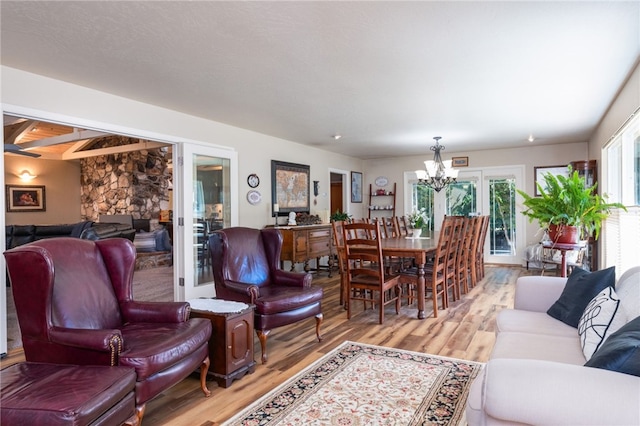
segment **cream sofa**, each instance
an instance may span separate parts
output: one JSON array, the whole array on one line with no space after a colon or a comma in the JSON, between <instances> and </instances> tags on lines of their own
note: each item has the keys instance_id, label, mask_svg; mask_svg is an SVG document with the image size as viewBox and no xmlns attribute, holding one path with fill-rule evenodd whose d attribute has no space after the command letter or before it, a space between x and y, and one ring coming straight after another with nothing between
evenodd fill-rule
<instances>
[{"instance_id":1,"label":"cream sofa","mask_svg":"<svg viewBox=\"0 0 640 426\"><path fill-rule=\"evenodd\" d=\"M560 296L566 283L567 278L530 276L518 278L513 309L503 310L497 316L496 342L490 360L472 385L467 403L466 412L468 424L472 426L481 425L640 425L640 377L598 368L585 367L586 358L583 353L577 329L551 317L546 312ZM634 267L618 278L615 289L626 317L627 323L640 315L640 267Z\"/></svg>"}]
</instances>

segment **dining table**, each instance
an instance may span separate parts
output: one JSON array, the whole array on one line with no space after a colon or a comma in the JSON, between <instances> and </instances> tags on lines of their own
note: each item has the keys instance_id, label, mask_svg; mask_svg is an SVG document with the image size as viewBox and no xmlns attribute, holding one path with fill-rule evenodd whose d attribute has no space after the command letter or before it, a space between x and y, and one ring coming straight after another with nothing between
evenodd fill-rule
<instances>
[{"instance_id":1,"label":"dining table","mask_svg":"<svg viewBox=\"0 0 640 426\"><path fill-rule=\"evenodd\" d=\"M438 232L423 233L420 237L414 238L407 236L400 236L381 239L382 252L383 256L391 256L405 258L413 258L417 269L418 278L417 282L418 292L418 318L423 319L426 317L425 312L425 296L426 288L425 267L428 258L430 254L435 253L437 246L439 237Z\"/></svg>"}]
</instances>

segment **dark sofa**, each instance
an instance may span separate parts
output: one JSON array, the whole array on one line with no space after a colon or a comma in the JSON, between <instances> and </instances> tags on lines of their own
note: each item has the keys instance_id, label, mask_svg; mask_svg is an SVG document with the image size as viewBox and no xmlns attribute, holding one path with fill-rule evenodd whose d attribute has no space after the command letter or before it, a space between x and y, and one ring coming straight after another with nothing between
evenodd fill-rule
<instances>
[{"instance_id":1,"label":"dark sofa","mask_svg":"<svg viewBox=\"0 0 640 426\"><path fill-rule=\"evenodd\" d=\"M119 237L126 238L133 242L135 235L135 229L128 225L113 223L100 223L89 221L85 221L72 224L50 225L6 225L6 249L12 248L29 243L34 241L56 237L72 237L90 240L99 240L114 237Z\"/></svg>"}]
</instances>

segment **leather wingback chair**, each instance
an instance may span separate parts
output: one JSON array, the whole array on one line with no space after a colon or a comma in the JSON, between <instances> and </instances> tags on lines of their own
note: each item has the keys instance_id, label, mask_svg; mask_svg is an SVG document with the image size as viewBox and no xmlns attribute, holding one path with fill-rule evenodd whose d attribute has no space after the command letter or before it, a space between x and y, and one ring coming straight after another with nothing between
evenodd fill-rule
<instances>
[{"instance_id":1,"label":"leather wingback chair","mask_svg":"<svg viewBox=\"0 0 640 426\"><path fill-rule=\"evenodd\" d=\"M208 340L212 331L210 321L203 319L189 319L190 307L187 302L137 302L133 300L132 281L136 254L134 246L129 240L118 238L93 241L64 237L37 241L6 251L5 255L21 333L26 361L62 364L122 366L133 367L136 372L136 409L138 420L142 419L146 402L182 380L201 366L201 387L206 396L211 395L206 386L206 375L209 367Z\"/></svg>"},{"instance_id":2,"label":"leather wingback chair","mask_svg":"<svg viewBox=\"0 0 640 426\"><path fill-rule=\"evenodd\" d=\"M280 257L283 239L280 232L276 228L256 229L240 227L233 227L213 232L209 240L216 292L216 298L250 303L255 306L255 316L254 327L261 343L262 363L266 363L268 358L266 348L267 337L271 329L290 324L314 316L316 320L316 336L321 341L320 327L323 317L321 306L323 291L321 287L311 285L312 278L311 274L283 271L280 267Z\"/></svg>"}]
</instances>

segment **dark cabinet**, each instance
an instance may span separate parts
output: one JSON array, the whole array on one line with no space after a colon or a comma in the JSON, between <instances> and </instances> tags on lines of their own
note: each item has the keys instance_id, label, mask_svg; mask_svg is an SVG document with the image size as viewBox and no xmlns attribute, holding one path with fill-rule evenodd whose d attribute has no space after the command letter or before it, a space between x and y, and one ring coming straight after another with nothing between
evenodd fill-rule
<instances>
[{"instance_id":1,"label":"dark cabinet","mask_svg":"<svg viewBox=\"0 0 640 426\"><path fill-rule=\"evenodd\" d=\"M597 184L598 179L597 168L597 160L588 160L586 161L574 161L569 163L573 170L578 172L580 176L584 178L586 186L590 187ZM594 271L598 269L598 244L596 239L592 236L589 239L583 263L584 267L589 270ZM598 193L598 187L596 186L595 192Z\"/></svg>"},{"instance_id":2,"label":"dark cabinet","mask_svg":"<svg viewBox=\"0 0 640 426\"><path fill-rule=\"evenodd\" d=\"M222 313L192 309L190 317L210 319L212 326L212 333L209 343L210 366L208 375L216 381L218 385L225 388L231 385L232 381L255 371L253 335L254 329L254 309L252 305L240 312L230 313Z\"/></svg>"}]
</instances>

